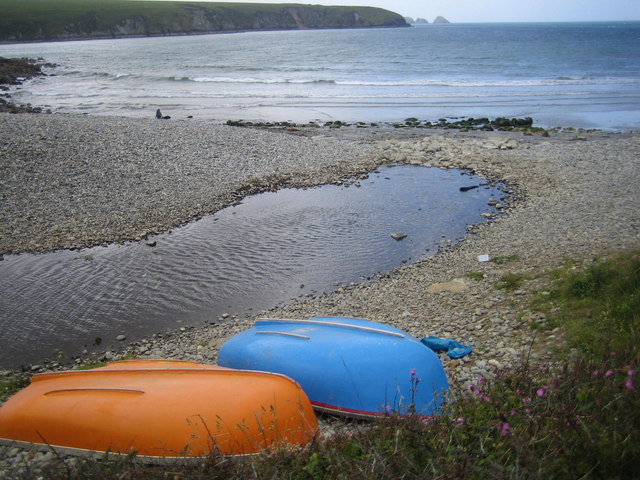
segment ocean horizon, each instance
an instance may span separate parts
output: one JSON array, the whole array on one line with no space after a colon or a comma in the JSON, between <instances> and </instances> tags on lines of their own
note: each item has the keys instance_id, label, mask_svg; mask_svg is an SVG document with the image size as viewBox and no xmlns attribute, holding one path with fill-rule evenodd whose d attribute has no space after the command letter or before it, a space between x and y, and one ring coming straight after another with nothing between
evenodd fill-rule
<instances>
[{"instance_id":1,"label":"ocean horizon","mask_svg":"<svg viewBox=\"0 0 640 480\"><path fill-rule=\"evenodd\" d=\"M170 117L212 120L319 122L332 121L393 122L412 117L431 122L443 118L488 117L532 117L537 125L628 130L640 127L640 21L628 22L431 24L408 28L268 31L202 35L0 45L0 56L38 58L58 65L46 71L52 75L32 80L11 92L15 103L28 103L58 112L153 118L157 108Z\"/></svg>"}]
</instances>

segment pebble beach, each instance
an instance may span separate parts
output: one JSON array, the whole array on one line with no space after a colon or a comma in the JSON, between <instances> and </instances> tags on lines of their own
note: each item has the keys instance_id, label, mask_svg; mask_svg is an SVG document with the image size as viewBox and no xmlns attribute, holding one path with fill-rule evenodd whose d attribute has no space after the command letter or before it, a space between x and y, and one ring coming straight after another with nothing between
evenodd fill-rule
<instances>
[{"instance_id":1,"label":"pebble beach","mask_svg":"<svg viewBox=\"0 0 640 480\"><path fill-rule=\"evenodd\" d=\"M456 131L376 126L256 128L236 127L205 121L140 119L59 114L39 115L2 113L0 121L0 253L41 252L127 241L143 241L148 234L165 231L231 204L248 194L285 187L349 182L388 162L470 170L491 181L504 181L509 194L498 215L485 224L469 227L468 237L410 265L403 266L364 282L343 286L331 293L298 299L270 311L221 318L217 325L185 327L130 343L125 340L71 361L76 364L113 360L128 354L135 357L191 360L215 364L218 348L228 337L249 327L257 317L304 318L317 315L358 317L391 324L419 338L429 336L451 338L473 346L473 353L457 361L441 356L452 385L465 386L480 375L489 378L525 359L553 363L555 346L562 348L561 330L532 330L530 324L545 321L541 313L530 310L529 301L544 285L544 273L561 266L568 258L585 264L606 254L640 247L640 132L577 131L571 128L549 129L549 136L526 136L519 132ZM0 447L0 471L18 467L29 455L18 448ZM55 358L30 368L28 373L70 368L70 359ZM523 282L514 292L497 288L506 275L519 275ZM484 254L495 261L479 261Z\"/></svg>"}]
</instances>

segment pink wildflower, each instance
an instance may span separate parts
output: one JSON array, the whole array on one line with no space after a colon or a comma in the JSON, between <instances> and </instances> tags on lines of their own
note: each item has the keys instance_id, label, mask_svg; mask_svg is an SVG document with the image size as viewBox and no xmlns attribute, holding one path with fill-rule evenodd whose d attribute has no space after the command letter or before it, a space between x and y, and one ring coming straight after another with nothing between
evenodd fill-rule
<instances>
[{"instance_id":1,"label":"pink wildflower","mask_svg":"<svg viewBox=\"0 0 640 480\"><path fill-rule=\"evenodd\" d=\"M510 426L508 422L504 422L501 427L500 434L503 436L505 436L509 434L510 430Z\"/></svg>"},{"instance_id":2,"label":"pink wildflower","mask_svg":"<svg viewBox=\"0 0 640 480\"><path fill-rule=\"evenodd\" d=\"M528 408L526 408L525 411L527 414L531 414L533 411L532 409Z\"/></svg>"},{"instance_id":3,"label":"pink wildflower","mask_svg":"<svg viewBox=\"0 0 640 480\"><path fill-rule=\"evenodd\" d=\"M410 369L410 373L412 376L416 374L416 369Z\"/></svg>"},{"instance_id":4,"label":"pink wildflower","mask_svg":"<svg viewBox=\"0 0 640 480\"><path fill-rule=\"evenodd\" d=\"M634 388L633 382L631 378L629 378L625 383L626 388L630 390L633 390Z\"/></svg>"},{"instance_id":5,"label":"pink wildflower","mask_svg":"<svg viewBox=\"0 0 640 480\"><path fill-rule=\"evenodd\" d=\"M542 396L545 394L545 389L543 388L541 388L537 390L537 396L541 397Z\"/></svg>"},{"instance_id":6,"label":"pink wildflower","mask_svg":"<svg viewBox=\"0 0 640 480\"><path fill-rule=\"evenodd\" d=\"M608 377L612 376L614 372L612 370L608 370L605 372L605 376Z\"/></svg>"},{"instance_id":7,"label":"pink wildflower","mask_svg":"<svg viewBox=\"0 0 640 480\"><path fill-rule=\"evenodd\" d=\"M628 376L632 376L636 374L635 370L631 369L630 368L627 372L627 373Z\"/></svg>"},{"instance_id":8,"label":"pink wildflower","mask_svg":"<svg viewBox=\"0 0 640 480\"><path fill-rule=\"evenodd\" d=\"M531 398L529 397L525 398L524 398L521 400L525 403L529 403L531 402Z\"/></svg>"},{"instance_id":9,"label":"pink wildflower","mask_svg":"<svg viewBox=\"0 0 640 480\"><path fill-rule=\"evenodd\" d=\"M616 352L612 352L611 351L610 356L614 357L612 356L616 356Z\"/></svg>"},{"instance_id":10,"label":"pink wildflower","mask_svg":"<svg viewBox=\"0 0 640 480\"><path fill-rule=\"evenodd\" d=\"M458 418L456 418L455 421L457 423L464 423L465 419L464 421L464 418L460 417Z\"/></svg>"},{"instance_id":11,"label":"pink wildflower","mask_svg":"<svg viewBox=\"0 0 640 480\"><path fill-rule=\"evenodd\" d=\"M600 370L594 370L593 374L594 376L598 376L600 372L598 371Z\"/></svg>"},{"instance_id":12,"label":"pink wildflower","mask_svg":"<svg viewBox=\"0 0 640 480\"><path fill-rule=\"evenodd\" d=\"M483 401L486 403L491 403L491 398L487 396L483 396Z\"/></svg>"}]
</instances>

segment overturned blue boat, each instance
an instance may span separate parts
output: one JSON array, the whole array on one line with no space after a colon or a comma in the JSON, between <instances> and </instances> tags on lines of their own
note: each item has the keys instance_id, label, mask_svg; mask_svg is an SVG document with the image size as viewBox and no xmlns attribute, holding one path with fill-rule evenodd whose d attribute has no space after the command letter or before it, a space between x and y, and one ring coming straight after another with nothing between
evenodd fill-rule
<instances>
[{"instance_id":1,"label":"overturned blue boat","mask_svg":"<svg viewBox=\"0 0 640 480\"><path fill-rule=\"evenodd\" d=\"M407 333L387 325L367 320L341 317L315 317L307 320L271 319L257 319L254 327L234 336L224 343L219 353L218 365L232 368L263 371L283 374L297 381L302 387L316 410L355 417L368 417L387 414L415 415L431 415L437 413L448 391L448 382L440 359L432 350Z\"/></svg>"}]
</instances>

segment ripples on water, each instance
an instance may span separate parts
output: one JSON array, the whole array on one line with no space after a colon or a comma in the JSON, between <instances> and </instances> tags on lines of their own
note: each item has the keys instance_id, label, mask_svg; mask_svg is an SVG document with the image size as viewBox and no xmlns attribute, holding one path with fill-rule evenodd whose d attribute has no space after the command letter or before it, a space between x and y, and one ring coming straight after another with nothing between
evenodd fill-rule
<instances>
[{"instance_id":1,"label":"ripples on water","mask_svg":"<svg viewBox=\"0 0 640 480\"><path fill-rule=\"evenodd\" d=\"M0 264L0 366L15 366L49 357L55 348L74 355L100 335L108 345L121 333L130 340L169 328L213 322L222 314L270 308L304 294L333 290L338 284L357 281L434 253L443 242L465 236L467 225L484 221L480 214L491 210L486 201L504 195L499 189L488 186L462 193L459 187L480 184L480 179L452 170L407 166L383 167L356 186L325 186L309 189L288 189L247 197L242 203L168 233L149 238L158 244L150 248L144 242L46 254L7 256ZM409 236L396 242L390 235L401 230Z\"/></svg>"}]
</instances>

